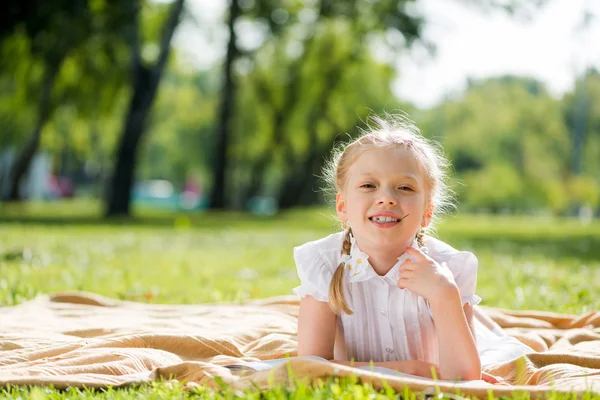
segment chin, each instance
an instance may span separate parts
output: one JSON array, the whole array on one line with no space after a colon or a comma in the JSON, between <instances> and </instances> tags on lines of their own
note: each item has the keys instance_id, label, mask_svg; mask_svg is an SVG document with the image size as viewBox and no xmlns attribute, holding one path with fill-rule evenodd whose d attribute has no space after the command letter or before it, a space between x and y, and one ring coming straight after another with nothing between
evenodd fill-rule
<instances>
[{"instance_id":1,"label":"chin","mask_svg":"<svg viewBox=\"0 0 600 400\"><path fill-rule=\"evenodd\" d=\"M378 235L373 242L379 246L387 247L396 248L403 245L406 241L404 239L397 237L399 236L392 237L380 235Z\"/></svg>"}]
</instances>

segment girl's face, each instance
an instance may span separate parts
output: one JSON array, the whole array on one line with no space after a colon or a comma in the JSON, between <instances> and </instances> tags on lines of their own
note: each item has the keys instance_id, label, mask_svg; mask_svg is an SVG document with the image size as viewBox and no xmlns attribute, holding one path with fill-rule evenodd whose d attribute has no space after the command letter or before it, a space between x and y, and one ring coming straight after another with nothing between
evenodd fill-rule
<instances>
[{"instance_id":1,"label":"girl's face","mask_svg":"<svg viewBox=\"0 0 600 400\"><path fill-rule=\"evenodd\" d=\"M368 253L368 249L391 250L402 253L407 246L411 245L419 228L429 224L433 207L427 204L428 192L424 177L419 168L419 163L411 152L402 147L374 147L361 154L348 170L348 178L344 190L338 193L336 200L336 208L338 216L342 222L348 222L360 248Z\"/></svg>"}]
</instances>

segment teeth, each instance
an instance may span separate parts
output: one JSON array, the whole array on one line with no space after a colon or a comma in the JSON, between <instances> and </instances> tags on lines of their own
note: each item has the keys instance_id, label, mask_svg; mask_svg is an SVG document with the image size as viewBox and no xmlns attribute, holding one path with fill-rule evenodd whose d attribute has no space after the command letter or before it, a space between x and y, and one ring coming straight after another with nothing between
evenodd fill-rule
<instances>
[{"instance_id":1,"label":"teeth","mask_svg":"<svg viewBox=\"0 0 600 400\"><path fill-rule=\"evenodd\" d=\"M386 216L388 217L383 217L383 216L381 217L372 217L371 219L376 222L384 223L389 222L396 222L399 220L397 219L392 217Z\"/></svg>"}]
</instances>

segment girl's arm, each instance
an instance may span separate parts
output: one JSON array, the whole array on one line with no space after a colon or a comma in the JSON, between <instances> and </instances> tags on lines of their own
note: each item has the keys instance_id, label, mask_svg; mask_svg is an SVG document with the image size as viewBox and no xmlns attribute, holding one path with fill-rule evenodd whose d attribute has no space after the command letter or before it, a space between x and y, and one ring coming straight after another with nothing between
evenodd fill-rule
<instances>
[{"instance_id":1,"label":"girl's arm","mask_svg":"<svg viewBox=\"0 0 600 400\"><path fill-rule=\"evenodd\" d=\"M470 304L465 304L464 309L461 305L461 297L457 286L448 286L444 296L438 296L435 300L430 302L437 333L439 348L439 366L442 379L451 380L457 379L466 380L476 380L481 379L481 364L475 341L475 337L473 329L473 315Z\"/></svg>"},{"instance_id":2,"label":"girl's arm","mask_svg":"<svg viewBox=\"0 0 600 400\"><path fill-rule=\"evenodd\" d=\"M310 355L324 357L329 360L333 359L336 330L337 328L336 314L332 311L328 303L317 300L310 296L306 296L301 299L298 320L298 356L305 356Z\"/></svg>"},{"instance_id":3,"label":"girl's arm","mask_svg":"<svg viewBox=\"0 0 600 400\"><path fill-rule=\"evenodd\" d=\"M474 315L473 308L469 303L465 303L467 304L464 304L463 309L471 334L472 334L475 345L477 345L476 335L475 331L474 322Z\"/></svg>"},{"instance_id":4,"label":"girl's arm","mask_svg":"<svg viewBox=\"0 0 600 400\"><path fill-rule=\"evenodd\" d=\"M460 291L449 268L440 264L418 249L409 247L405 250L412 259L407 259L401 266L399 276L398 287L408 289L423 297L429 302L432 312L438 339L439 355L439 364L442 380L476 380L481 379L481 364L472 332L472 319L468 322L465 313L472 314L469 307L463 310Z\"/></svg>"},{"instance_id":5,"label":"girl's arm","mask_svg":"<svg viewBox=\"0 0 600 400\"><path fill-rule=\"evenodd\" d=\"M330 308L329 303L318 301L309 295L301 299L298 321L298 356L319 356L338 364L357 367L372 365L368 362L356 362L333 360L337 323L337 317ZM431 377L431 368L436 366L417 360L408 360L410 361L382 362L373 363L373 365L384 367L410 374L422 376ZM436 367L437 373L441 372Z\"/></svg>"}]
</instances>

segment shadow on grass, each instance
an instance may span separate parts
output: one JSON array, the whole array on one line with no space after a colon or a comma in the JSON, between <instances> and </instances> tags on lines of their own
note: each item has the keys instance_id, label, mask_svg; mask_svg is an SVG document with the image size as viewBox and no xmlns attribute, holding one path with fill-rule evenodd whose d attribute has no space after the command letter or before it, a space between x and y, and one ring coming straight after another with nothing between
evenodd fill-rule
<instances>
[{"instance_id":1,"label":"shadow on grass","mask_svg":"<svg viewBox=\"0 0 600 400\"><path fill-rule=\"evenodd\" d=\"M333 233L339 229L339 223L332 217L332 213L319 208L315 211L297 210L284 211L272 216L257 215L246 212L232 211L186 212L167 212L142 210L129 217L104 217L97 213L83 213L60 215L17 213L5 213L0 207L0 225L27 225L49 227L77 227L86 228L103 227L114 228L199 229L212 230L216 231L233 229L240 230L254 230L261 231L273 229L294 230L312 230Z\"/></svg>"},{"instance_id":2,"label":"shadow on grass","mask_svg":"<svg viewBox=\"0 0 600 400\"><path fill-rule=\"evenodd\" d=\"M462 243L468 243L474 250L486 248L506 255L521 256L542 255L548 258L561 259L570 258L577 259L583 262L600 262L600 238L596 235L579 235L575 237L568 236L564 237L533 237L513 235L467 235L462 236L459 240Z\"/></svg>"}]
</instances>

